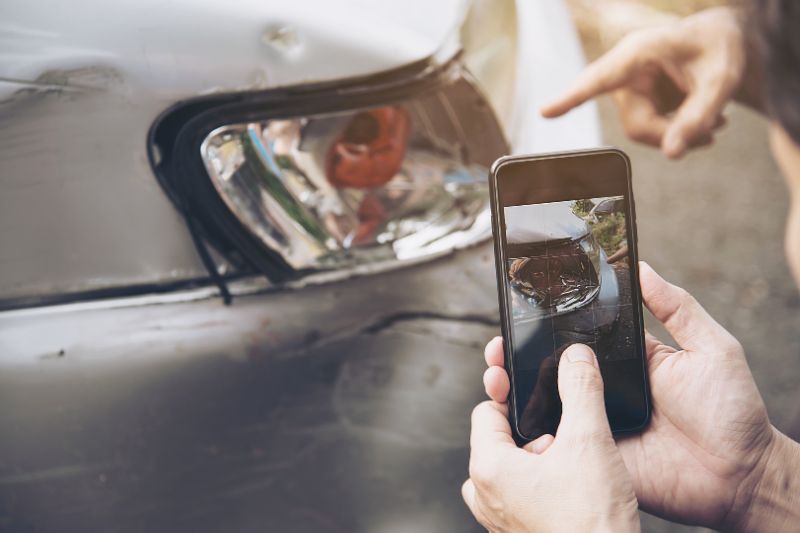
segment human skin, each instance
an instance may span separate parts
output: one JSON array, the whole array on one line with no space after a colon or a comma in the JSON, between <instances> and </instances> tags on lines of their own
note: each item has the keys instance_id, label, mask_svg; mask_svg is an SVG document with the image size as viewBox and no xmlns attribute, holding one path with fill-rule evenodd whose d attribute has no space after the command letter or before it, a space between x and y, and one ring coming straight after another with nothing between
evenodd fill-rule
<instances>
[{"instance_id":1,"label":"human skin","mask_svg":"<svg viewBox=\"0 0 800 533\"><path fill-rule=\"evenodd\" d=\"M729 99L733 99L763 113L768 106L764 95L765 77L761 62L764 50L758 50L755 33L743 31L743 16L731 8L717 8L701 12L670 26L637 32L628 37L584 72L561 98L541 110L545 116L556 116L593 97L606 92L613 92L626 130L631 138L660 147L669 157L679 157L692 147L710 142L716 127L724 123L722 112ZM800 148L796 135L793 139L774 117L770 127L770 146L789 188L791 201L784 241L785 252L795 280L800 286ZM773 485L772 497L764 504L753 503L753 509L781 508L781 495L800 495L800 488L792 480L800 477L797 444L781 436L771 466L794 474L777 484L778 475L765 474L759 493L771 493L765 487ZM763 517L763 512L750 511L751 523L766 531L773 526L772 521ZM673 90L663 91L664 80ZM672 150L674 142L680 150Z\"/></svg>"},{"instance_id":2,"label":"human skin","mask_svg":"<svg viewBox=\"0 0 800 533\"><path fill-rule=\"evenodd\" d=\"M559 116L603 93L614 93L623 126L628 136L637 141L658 147L670 158L680 158L689 148L711 144L715 130L726 123L722 113L727 102L734 97L756 108L761 106L760 71L750 58L753 54L749 50L736 13L728 8L717 8L704 11L671 25L637 31L626 36L611 50L586 68L559 98L542 108L542 115L550 118Z\"/></svg>"},{"instance_id":3,"label":"human skin","mask_svg":"<svg viewBox=\"0 0 800 533\"><path fill-rule=\"evenodd\" d=\"M479 522L492 532L508 531L523 532L546 531L611 531L623 533L640 531L637 503L630 477L610 431L603 400L603 385L596 357L589 347L576 344L567 349L561 357L558 370L558 386L563 408L561 421L555 435L539 439L519 449L513 439L505 402L486 401L478 405L472 415L470 478L463 484L462 493L465 501Z\"/></svg>"},{"instance_id":4,"label":"human skin","mask_svg":"<svg viewBox=\"0 0 800 533\"><path fill-rule=\"evenodd\" d=\"M640 274L644 304L680 345L680 350L647 335L648 369L653 401L652 421L643 433L618 439L618 448L630 474L640 506L649 512L675 521L734 531L791 531L800 519L800 485L785 470L800 472L800 448L771 425L739 343L707 314L687 292L665 281L646 264L641 263ZM483 378L488 396L498 402L505 401L509 391L508 377L503 367L502 339L496 338L487 345L486 359L489 366Z\"/></svg>"},{"instance_id":5,"label":"human skin","mask_svg":"<svg viewBox=\"0 0 800 533\"><path fill-rule=\"evenodd\" d=\"M790 211L787 219L784 246L786 255L796 283L800 286L800 147L795 143L781 126L773 122L770 128L770 143L773 154L783 174L790 192Z\"/></svg>"}]
</instances>

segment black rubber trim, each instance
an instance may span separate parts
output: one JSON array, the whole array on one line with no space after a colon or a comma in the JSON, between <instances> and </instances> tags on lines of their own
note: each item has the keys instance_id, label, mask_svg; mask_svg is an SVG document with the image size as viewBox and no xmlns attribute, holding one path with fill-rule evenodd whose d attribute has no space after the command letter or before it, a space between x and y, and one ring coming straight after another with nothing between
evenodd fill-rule
<instances>
[{"instance_id":1,"label":"black rubber trim","mask_svg":"<svg viewBox=\"0 0 800 533\"><path fill-rule=\"evenodd\" d=\"M188 290L207 287L211 284L208 277L201 277L162 283L135 284L123 286L116 286L39 296L24 296L0 299L0 312L48 306L52 306L101 300L151 295L166 294L183 290ZM247 277L246 275L237 274L224 277L226 283Z\"/></svg>"},{"instance_id":2,"label":"black rubber trim","mask_svg":"<svg viewBox=\"0 0 800 533\"><path fill-rule=\"evenodd\" d=\"M191 215L186 217L192 239L195 246L206 269L209 273L211 280L216 284L225 305L230 305L232 302L232 296L225 280L218 271L215 263L201 235L196 222Z\"/></svg>"},{"instance_id":3,"label":"black rubber trim","mask_svg":"<svg viewBox=\"0 0 800 533\"><path fill-rule=\"evenodd\" d=\"M200 253L213 278L215 266L207 261L208 255L202 246L206 241L240 272L260 272L275 284L305 276L308 271L294 269L276 252L263 244L257 236L231 212L216 190L200 156L201 145L212 131L224 126L314 114L342 111L390 104L437 89L450 76L461 67L457 56L446 63L437 66L424 61L393 72L337 84L323 84L293 89L281 89L237 94L228 101L219 96L201 103L193 100L173 108L152 130L151 137L164 158L154 168L164 188L187 219ZM172 129L180 121L180 128L174 140L165 136L160 129L165 123ZM223 295L227 292L223 282L217 280Z\"/></svg>"},{"instance_id":4,"label":"black rubber trim","mask_svg":"<svg viewBox=\"0 0 800 533\"><path fill-rule=\"evenodd\" d=\"M434 59L430 57L400 67L372 74L332 81L328 81L263 90L256 90L206 95L176 102L161 113L149 128L147 139L147 153L150 164L161 186L179 210L183 211L183 202L170 183L171 179L167 172L172 163L175 141L181 129L193 118L204 112L224 105L250 102L263 98L279 103L304 95L332 94L338 92L351 92L367 91L376 86L388 86L402 84L408 80L414 79L436 70Z\"/></svg>"}]
</instances>

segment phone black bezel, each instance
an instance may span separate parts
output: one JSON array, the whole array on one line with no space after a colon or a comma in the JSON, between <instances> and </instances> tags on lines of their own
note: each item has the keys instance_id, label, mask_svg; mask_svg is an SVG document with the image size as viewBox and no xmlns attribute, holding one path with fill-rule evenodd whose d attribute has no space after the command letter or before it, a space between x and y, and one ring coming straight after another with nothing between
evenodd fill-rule
<instances>
[{"instance_id":1,"label":"phone black bezel","mask_svg":"<svg viewBox=\"0 0 800 533\"><path fill-rule=\"evenodd\" d=\"M628 156L622 150L611 147L526 155L504 156L495 161L490 170L490 187L493 241L495 260L496 278L504 348L504 365L510 377L509 406L509 419L515 440L519 445L532 440L520 431L517 417L514 368L511 352L513 330L508 311L509 302L505 280L505 266L506 262L504 242L505 229L500 190L498 180L501 170L509 165L522 165L535 164L545 160L576 158L606 154L619 156L624 162L626 171L624 176L626 192L625 196L629 214L628 227L630 231L629 248L630 265L634 281L631 291L632 302L635 310L638 314L640 355L645 413L642 422L634 426L611 429L616 434L621 434L638 432L648 425L652 412L647 364L641 291L639 284L638 251L638 240L635 205L633 194L631 165Z\"/></svg>"}]
</instances>

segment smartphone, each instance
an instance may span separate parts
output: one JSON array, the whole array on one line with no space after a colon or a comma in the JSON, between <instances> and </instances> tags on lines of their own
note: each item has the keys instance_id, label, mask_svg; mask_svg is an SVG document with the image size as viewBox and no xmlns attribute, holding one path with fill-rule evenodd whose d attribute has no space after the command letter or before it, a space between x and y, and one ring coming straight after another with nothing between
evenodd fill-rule
<instances>
[{"instance_id":1,"label":"smartphone","mask_svg":"<svg viewBox=\"0 0 800 533\"><path fill-rule=\"evenodd\" d=\"M642 429L649 421L650 406L637 256L637 241L630 161L621 150L608 148L572 152L504 157L496 161L491 170L492 217L498 289L506 368L510 378L509 417L517 442L527 442L547 433L555 434L562 413L557 386L558 361L565 348L574 343L585 343L595 351L604 382L606 408L612 432L629 432Z\"/></svg>"}]
</instances>

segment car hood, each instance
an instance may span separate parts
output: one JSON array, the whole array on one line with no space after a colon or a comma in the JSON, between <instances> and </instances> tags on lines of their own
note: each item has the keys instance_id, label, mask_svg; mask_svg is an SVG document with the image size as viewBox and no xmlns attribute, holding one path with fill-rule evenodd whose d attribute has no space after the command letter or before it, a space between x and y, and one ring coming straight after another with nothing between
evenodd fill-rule
<instances>
[{"instance_id":1,"label":"car hood","mask_svg":"<svg viewBox=\"0 0 800 533\"><path fill-rule=\"evenodd\" d=\"M464 0L377 2L358 0L285 2L276 0L182 1L161 2L153 0L110 2L102 0L56 3L34 0L24 4L5 2L0 10L0 90L6 92L19 89L4 82L11 81L104 88L118 80L153 90L188 93L262 89L364 75L401 66L432 56L443 44L462 19L466 8Z\"/></svg>"},{"instance_id":2,"label":"car hood","mask_svg":"<svg viewBox=\"0 0 800 533\"><path fill-rule=\"evenodd\" d=\"M550 240L579 239L585 236L589 232L589 228L586 222L573 213L570 205L565 203L553 203L505 207L504 211L506 228L506 238L507 244L525 244L543 242Z\"/></svg>"}]
</instances>

